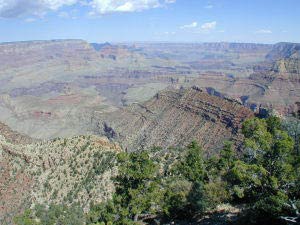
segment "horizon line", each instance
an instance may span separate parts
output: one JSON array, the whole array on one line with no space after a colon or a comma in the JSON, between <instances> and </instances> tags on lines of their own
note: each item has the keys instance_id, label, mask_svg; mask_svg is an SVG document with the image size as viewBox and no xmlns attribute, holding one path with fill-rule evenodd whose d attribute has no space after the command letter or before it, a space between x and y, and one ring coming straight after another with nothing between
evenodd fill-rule
<instances>
[{"instance_id":1,"label":"horizon line","mask_svg":"<svg viewBox=\"0 0 300 225\"><path fill-rule=\"evenodd\" d=\"M64 38L60 39L40 39L34 40L36 39L28 40L12 41L8 41L0 42L1 45L6 44L20 43L39 42L53 42L58 41L56 42L63 41L82 41L86 42L90 44L102 44L107 43L119 45L117 44L199 44L214 43L241 44L250 44L269 45L273 45L281 43L283 43L300 44L300 43L295 42L283 41L270 43L254 42L250 42L244 41L246 42L240 41L214 41L210 42L204 41L89 41L84 39L76 38Z\"/></svg>"}]
</instances>

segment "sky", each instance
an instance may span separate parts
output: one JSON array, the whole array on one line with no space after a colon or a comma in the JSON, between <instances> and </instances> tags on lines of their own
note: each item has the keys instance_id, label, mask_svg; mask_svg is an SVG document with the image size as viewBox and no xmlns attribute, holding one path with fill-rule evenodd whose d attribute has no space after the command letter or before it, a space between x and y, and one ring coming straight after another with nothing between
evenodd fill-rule
<instances>
[{"instance_id":1,"label":"sky","mask_svg":"<svg viewBox=\"0 0 300 225\"><path fill-rule=\"evenodd\" d=\"M82 39L92 42L185 42L249 42L254 43L300 42L300 0L0 0L0 42L5 42L35 40L68 39Z\"/></svg>"}]
</instances>

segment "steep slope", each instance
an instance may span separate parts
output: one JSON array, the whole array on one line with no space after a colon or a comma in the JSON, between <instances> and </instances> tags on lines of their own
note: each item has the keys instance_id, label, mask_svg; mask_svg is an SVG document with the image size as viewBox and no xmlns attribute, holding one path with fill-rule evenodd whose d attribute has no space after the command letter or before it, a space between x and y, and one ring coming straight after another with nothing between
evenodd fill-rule
<instances>
[{"instance_id":1,"label":"steep slope","mask_svg":"<svg viewBox=\"0 0 300 225\"><path fill-rule=\"evenodd\" d=\"M273 61L274 61L287 58L291 58L291 57L295 58L299 58L300 56L300 45L299 43L295 43L281 42L282 43L278 43L273 46L271 51L267 54L266 59Z\"/></svg>"},{"instance_id":2,"label":"steep slope","mask_svg":"<svg viewBox=\"0 0 300 225\"><path fill-rule=\"evenodd\" d=\"M273 72L275 77L279 75L285 75L285 78L288 78L290 81L295 82L299 82L300 74L300 44L294 43L278 43L280 44L276 44L266 58L271 59L275 62L272 67L271 72Z\"/></svg>"},{"instance_id":3,"label":"steep slope","mask_svg":"<svg viewBox=\"0 0 300 225\"><path fill-rule=\"evenodd\" d=\"M178 90L168 90L158 93L155 97L143 104L133 104L126 108L110 114L101 119L99 123L99 132L121 143L124 148L130 151L134 151L146 149L154 146L167 147L184 146L195 140L201 143L203 147L207 150L207 154L217 151L223 144L225 140L233 140L238 146L242 137L240 133L241 123L247 118L253 116L253 113L238 102L228 98L221 98L209 95L196 87Z\"/></svg>"},{"instance_id":4,"label":"steep slope","mask_svg":"<svg viewBox=\"0 0 300 225\"><path fill-rule=\"evenodd\" d=\"M9 127L7 125L0 122L0 135L1 135L9 142L17 144L29 144L38 140L35 140L25 135L23 135L19 133L14 131Z\"/></svg>"},{"instance_id":5,"label":"steep slope","mask_svg":"<svg viewBox=\"0 0 300 225\"><path fill-rule=\"evenodd\" d=\"M288 43L280 43L275 45L273 49L267 57L269 59L275 60L270 67L262 70L259 70L251 76L251 79L265 86L265 91L261 97L257 99L253 98L249 100L259 105L276 110L283 114L291 113L296 110L296 103L299 102L300 96L300 44Z\"/></svg>"},{"instance_id":6,"label":"steep slope","mask_svg":"<svg viewBox=\"0 0 300 225\"><path fill-rule=\"evenodd\" d=\"M110 197L114 188L110 177L116 172L115 167L115 153L122 150L116 145L111 143L106 139L94 136L79 136L68 139L58 139L51 141L28 144L21 144L13 143L0 134L0 166L1 170L0 177L0 224L10 224L13 217L33 204L42 203L62 203L67 204L78 203L87 211L91 202L100 202L105 200ZM20 142L24 142L22 138ZM12 133L17 136L15 132Z\"/></svg>"},{"instance_id":7,"label":"steep slope","mask_svg":"<svg viewBox=\"0 0 300 225\"><path fill-rule=\"evenodd\" d=\"M227 95L242 101L244 105L257 112L261 109L265 110L266 109L274 110L283 116L293 112L296 110L296 103L299 102L300 96L300 44L294 43L278 43L272 47L271 51L267 55L263 62L259 62L253 67L253 71L249 77L239 77L239 76L217 73L215 75L207 73L200 76L193 81L195 85L208 90L211 93L220 96Z\"/></svg>"}]
</instances>

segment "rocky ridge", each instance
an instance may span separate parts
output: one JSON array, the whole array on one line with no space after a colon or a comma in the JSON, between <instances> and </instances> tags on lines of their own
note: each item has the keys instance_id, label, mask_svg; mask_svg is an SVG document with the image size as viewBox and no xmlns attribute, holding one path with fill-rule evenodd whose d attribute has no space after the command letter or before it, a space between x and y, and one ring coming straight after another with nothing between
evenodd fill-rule
<instances>
[{"instance_id":1,"label":"rocky ridge","mask_svg":"<svg viewBox=\"0 0 300 225\"><path fill-rule=\"evenodd\" d=\"M223 146L225 140L231 139L238 147L242 138L240 131L241 125L244 120L253 116L251 110L243 106L239 101L225 97L222 98L210 95L196 87L177 90L172 89L160 92L155 97L143 104L133 104L121 110L111 113L100 119L99 126L99 133L121 143L124 149L131 151L135 151L147 149L156 146L165 148L169 147L184 146L195 140L199 142L205 149L208 154L212 154Z\"/></svg>"},{"instance_id":2,"label":"rocky ridge","mask_svg":"<svg viewBox=\"0 0 300 225\"><path fill-rule=\"evenodd\" d=\"M23 135L19 133L14 131L9 127L7 125L0 122L0 134L9 142L19 144L29 144L37 140L35 140L25 135Z\"/></svg>"},{"instance_id":3,"label":"rocky ridge","mask_svg":"<svg viewBox=\"0 0 300 225\"><path fill-rule=\"evenodd\" d=\"M35 204L48 204L52 203L61 204L66 204L79 203L86 210L88 210L91 202L99 202L104 201L109 198L114 189L113 183L110 178L116 173L115 160L114 154L121 151L120 147L104 138L93 136L79 136L67 139L56 139L51 141L39 142L28 144L19 138L15 138L13 144L10 137L18 137L18 134L14 132L5 132L5 136L0 134L0 224L10 224L14 216Z\"/></svg>"}]
</instances>

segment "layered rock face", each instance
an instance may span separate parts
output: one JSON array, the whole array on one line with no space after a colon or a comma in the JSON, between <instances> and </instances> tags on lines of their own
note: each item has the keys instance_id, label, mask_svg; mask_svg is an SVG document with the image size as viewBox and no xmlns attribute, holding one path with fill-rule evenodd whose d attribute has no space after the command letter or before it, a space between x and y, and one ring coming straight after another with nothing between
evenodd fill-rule
<instances>
[{"instance_id":1,"label":"layered rock face","mask_svg":"<svg viewBox=\"0 0 300 225\"><path fill-rule=\"evenodd\" d=\"M263 61L258 63L253 67L253 71L248 77L228 76L220 74L213 76L211 74L203 75L195 80L195 84L203 88L207 89L214 94L219 96L226 95L239 99L243 102L244 105L258 112L262 109L274 110L282 116L292 113L296 110L296 103L299 102L300 96L300 44L288 43L280 43L275 45L274 45Z\"/></svg>"},{"instance_id":2,"label":"layered rock face","mask_svg":"<svg viewBox=\"0 0 300 225\"><path fill-rule=\"evenodd\" d=\"M272 47L272 50L267 54L266 59L273 61L274 61L287 58L299 58L300 56L300 44L298 43L291 43L284 42L276 44Z\"/></svg>"},{"instance_id":3,"label":"layered rock face","mask_svg":"<svg viewBox=\"0 0 300 225\"><path fill-rule=\"evenodd\" d=\"M0 44L0 49L1 69L6 68L10 66L17 67L23 67L27 65L31 65L34 63L42 62L59 59L72 60L73 61L85 58L90 60L96 57L96 55L91 46L86 42L82 40L55 40L51 41L36 41L8 43Z\"/></svg>"},{"instance_id":4,"label":"layered rock face","mask_svg":"<svg viewBox=\"0 0 300 225\"><path fill-rule=\"evenodd\" d=\"M47 139L58 137L69 137L82 134L92 134L93 126L93 115L95 111L104 113L115 110L126 102L134 100L140 96L135 93L135 89L127 95L130 88L137 88L150 85L150 89L145 87L152 98L152 88L160 90L179 77L181 73L177 75L177 71L168 72L164 65L172 65L169 61L146 59L141 55L130 51L122 46L106 44L100 45L92 45L82 40L55 40L51 41L37 41L6 43L0 44L0 121L5 121L11 128L34 138ZM149 94L145 93L146 99Z\"/></svg>"},{"instance_id":5,"label":"layered rock face","mask_svg":"<svg viewBox=\"0 0 300 225\"><path fill-rule=\"evenodd\" d=\"M235 74L239 74L239 76L245 76L249 73L248 69L250 69L249 65L263 61L265 57L272 48L272 45L247 43L238 43L219 42L215 43L189 43L191 44L183 43L141 43L135 44L134 49L135 50L144 54L148 57L152 58L154 57L170 59L182 62L187 66L197 70L208 71L216 71Z\"/></svg>"},{"instance_id":6,"label":"layered rock face","mask_svg":"<svg viewBox=\"0 0 300 225\"><path fill-rule=\"evenodd\" d=\"M185 43L139 43L135 44L134 48L140 49L145 53L150 55L160 53L165 53L169 56L183 59L184 55L183 56L182 52L187 51L200 53L205 52L208 54L212 54L217 52L221 53L229 53L227 52L236 53L241 53L250 54L252 53L266 55L272 49L272 45L264 44L242 43L218 42L212 42L210 43L193 43L189 44ZM201 54L196 57L194 53L191 55L187 55L186 57L188 60L192 56L196 58L201 58L206 55Z\"/></svg>"},{"instance_id":7,"label":"layered rock face","mask_svg":"<svg viewBox=\"0 0 300 225\"><path fill-rule=\"evenodd\" d=\"M260 44L234 43L197 43L193 44L177 43L146 43L112 45L108 43L100 44L90 44L82 40L55 40L53 41L37 41L0 44L0 119L19 132L24 133L34 138L47 139L58 137L69 137L82 134L93 134L95 114L111 112L135 102L143 102L150 99L158 92L169 86L180 86L189 87L196 85L218 96L227 95L241 100L245 105L255 109L262 107L275 109L283 114L293 111L293 106L299 95L299 44L281 43L275 46ZM265 58L269 51L268 60Z\"/></svg>"},{"instance_id":8,"label":"layered rock face","mask_svg":"<svg viewBox=\"0 0 300 225\"><path fill-rule=\"evenodd\" d=\"M267 108L274 109L284 115L290 113L294 112L296 109L296 103L299 102L300 96L300 44L286 43L280 43L275 45L273 49L267 57L267 59L276 60L268 67L270 68L254 73L251 77L252 80L261 84L265 86L265 90L262 96L256 99L252 97L251 101L263 106Z\"/></svg>"},{"instance_id":9,"label":"layered rock face","mask_svg":"<svg viewBox=\"0 0 300 225\"><path fill-rule=\"evenodd\" d=\"M274 78L280 76L284 78L288 79L293 82L299 82L300 74L300 44L292 43L279 43L274 46L271 52L267 55L266 59L272 59L274 62L273 66L271 70L274 74L273 73Z\"/></svg>"},{"instance_id":10,"label":"layered rock face","mask_svg":"<svg viewBox=\"0 0 300 225\"><path fill-rule=\"evenodd\" d=\"M207 151L207 154L212 154L223 146L225 140L233 140L237 146L243 138L240 132L242 121L254 115L251 111L243 106L237 101L227 98L221 98L214 96L208 94L196 87L192 88L176 90L168 90L158 93L155 97L143 104L133 104L126 108L105 116L99 123L100 128L99 132L119 142L123 147L129 151L137 151L147 149L156 146L165 148L169 147L184 146L195 140L199 142Z\"/></svg>"}]
</instances>

